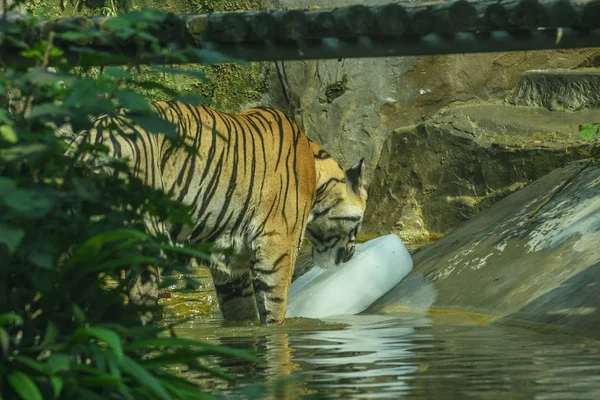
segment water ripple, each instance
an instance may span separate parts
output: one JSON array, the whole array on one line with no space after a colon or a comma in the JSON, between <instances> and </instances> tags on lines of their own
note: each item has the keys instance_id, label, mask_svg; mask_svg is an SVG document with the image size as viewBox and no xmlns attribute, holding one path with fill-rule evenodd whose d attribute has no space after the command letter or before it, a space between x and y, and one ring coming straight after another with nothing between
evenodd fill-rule
<instances>
[{"instance_id":1,"label":"water ripple","mask_svg":"<svg viewBox=\"0 0 600 400\"><path fill-rule=\"evenodd\" d=\"M305 320L288 320L283 327L268 329L259 327L225 328L215 321L209 325L183 327L179 332L184 336L199 338L234 347L259 351L267 362L265 366L235 361L220 361L220 366L240 378L239 385L228 385L199 376L207 388L244 399L256 384L280 377L292 379L285 389L273 388L280 398L306 398L313 396L331 398L490 399L534 399L539 400L600 399L600 343L596 340L559 334L542 334L523 329L490 325L475 325L463 322L435 321L423 316L387 316L365 315L333 319L324 322Z\"/></svg>"}]
</instances>

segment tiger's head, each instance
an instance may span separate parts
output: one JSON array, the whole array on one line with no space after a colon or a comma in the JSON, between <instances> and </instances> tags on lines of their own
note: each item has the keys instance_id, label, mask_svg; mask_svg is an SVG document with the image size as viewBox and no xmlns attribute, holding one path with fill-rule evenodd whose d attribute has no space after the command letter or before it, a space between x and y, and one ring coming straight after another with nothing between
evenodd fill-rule
<instances>
[{"instance_id":1,"label":"tiger's head","mask_svg":"<svg viewBox=\"0 0 600 400\"><path fill-rule=\"evenodd\" d=\"M324 268L334 267L350 260L355 253L355 242L362 224L367 200L367 194L363 171L364 158L352 167L344 171L332 157L316 158L317 170L317 185L315 202L307 223L306 235L312 246L312 257L315 265Z\"/></svg>"}]
</instances>

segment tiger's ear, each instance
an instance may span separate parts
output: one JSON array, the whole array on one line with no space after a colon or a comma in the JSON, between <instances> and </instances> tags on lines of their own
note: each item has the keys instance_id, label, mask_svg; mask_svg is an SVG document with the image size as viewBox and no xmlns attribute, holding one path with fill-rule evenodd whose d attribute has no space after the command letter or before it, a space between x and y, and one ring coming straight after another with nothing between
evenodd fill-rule
<instances>
[{"instance_id":1,"label":"tiger's ear","mask_svg":"<svg viewBox=\"0 0 600 400\"><path fill-rule=\"evenodd\" d=\"M360 188L364 188L365 184L363 173L363 166L365 159L361 157L361 160L355 165L345 171L345 174L354 192L359 193Z\"/></svg>"}]
</instances>

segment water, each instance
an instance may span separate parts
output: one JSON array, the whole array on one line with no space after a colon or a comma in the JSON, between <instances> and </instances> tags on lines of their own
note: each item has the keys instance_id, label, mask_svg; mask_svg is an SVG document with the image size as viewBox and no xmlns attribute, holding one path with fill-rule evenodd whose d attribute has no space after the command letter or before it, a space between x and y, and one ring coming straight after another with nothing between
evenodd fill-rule
<instances>
[{"instance_id":1,"label":"water","mask_svg":"<svg viewBox=\"0 0 600 400\"><path fill-rule=\"evenodd\" d=\"M521 328L496 325L461 316L428 315L393 316L363 315L324 321L305 319L289 319L282 327L270 328L251 326L226 327L218 319L189 322L178 330L180 335L239 348L259 351L266 363L262 365L234 360L222 361L218 366L238 377L238 384L228 384L216 379L198 378L208 391L240 398L249 395L265 398L266 394L257 389L258 382L267 382L271 394L278 394L277 398L355 398L376 399L380 398L435 399L600 399L600 342L593 339L556 333L541 333ZM282 390L273 385L279 377L291 380Z\"/></svg>"}]
</instances>

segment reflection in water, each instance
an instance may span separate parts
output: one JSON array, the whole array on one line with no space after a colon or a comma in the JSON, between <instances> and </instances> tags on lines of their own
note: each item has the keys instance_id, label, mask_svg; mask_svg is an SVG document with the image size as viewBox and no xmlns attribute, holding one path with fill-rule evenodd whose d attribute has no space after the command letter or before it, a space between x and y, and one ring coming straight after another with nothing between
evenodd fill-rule
<instances>
[{"instance_id":1,"label":"reflection in water","mask_svg":"<svg viewBox=\"0 0 600 400\"><path fill-rule=\"evenodd\" d=\"M228 384L218 380L201 378L207 390L239 398L307 398L314 396L329 398L491 399L600 399L600 342L591 339L557 334L543 334L518 328L476 324L454 317L396 316L360 315L325 320L289 319L282 327L270 328L252 326L225 327L215 320L196 325L190 324L179 329L180 335L258 352L267 363L259 364L230 359L220 360L218 366L239 378L238 385ZM256 387L258 382L266 382L270 397ZM277 377L290 379L285 386L277 386Z\"/></svg>"},{"instance_id":2,"label":"reflection in water","mask_svg":"<svg viewBox=\"0 0 600 400\"><path fill-rule=\"evenodd\" d=\"M291 344L297 351L297 361L305 364L302 371L309 371L314 388L319 394L328 395L333 390L336 394L353 395L357 397L375 397L374 392L380 392L386 396L398 396L409 393L410 387L406 381L418 371L414 352L417 336L412 326L399 326L397 318L376 316L353 316L334 320L348 324L347 329L330 331L319 331L299 334L292 338Z\"/></svg>"}]
</instances>

